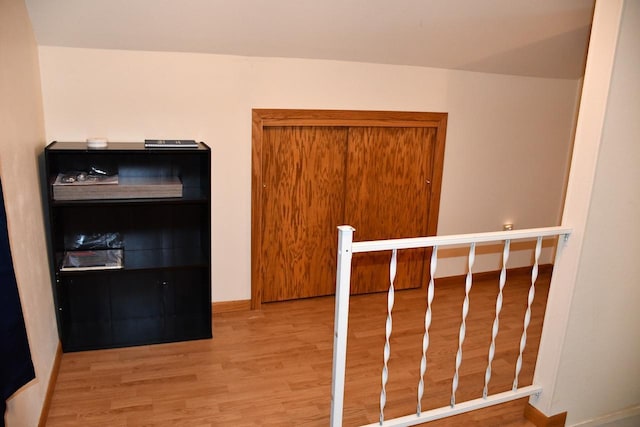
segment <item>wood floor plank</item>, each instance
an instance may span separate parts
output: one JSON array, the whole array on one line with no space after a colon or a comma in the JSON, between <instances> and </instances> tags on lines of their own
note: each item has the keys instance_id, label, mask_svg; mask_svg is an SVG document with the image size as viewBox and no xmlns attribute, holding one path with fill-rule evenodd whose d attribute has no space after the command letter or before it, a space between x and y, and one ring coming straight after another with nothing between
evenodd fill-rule
<instances>
[{"instance_id":1,"label":"wood floor plank","mask_svg":"<svg viewBox=\"0 0 640 427\"><path fill-rule=\"evenodd\" d=\"M261 311L214 313L214 339L64 354L51 403L47 426L287 426L326 426L329 420L334 308L333 296L263 305ZM344 426L354 426L377 421L386 313L386 294L352 296L349 324ZM422 289L396 292L391 342L390 377L387 387L386 417L403 416L415 411L426 299ZM436 284L423 406L425 410L449 405L464 293L464 280ZM486 279L475 283L471 291L459 387L455 396L458 402L481 397L498 287L497 280ZM513 379L529 286L528 275L515 274L507 279L489 393L510 390ZM532 426L523 416L526 399L430 423L429 426ZM549 272L539 277L520 380L522 386L531 384L549 283Z\"/></svg>"}]
</instances>

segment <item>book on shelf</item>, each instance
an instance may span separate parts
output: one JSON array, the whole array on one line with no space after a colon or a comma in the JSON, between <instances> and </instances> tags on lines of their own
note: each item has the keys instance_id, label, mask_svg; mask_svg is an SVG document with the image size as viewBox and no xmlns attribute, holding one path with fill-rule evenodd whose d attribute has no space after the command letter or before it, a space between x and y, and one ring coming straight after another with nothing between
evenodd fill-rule
<instances>
[{"instance_id":1,"label":"book on shelf","mask_svg":"<svg viewBox=\"0 0 640 427\"><path fill-rule=\"evenodd\" d=\"M176 140L154 139L145 139L144 144L145 148L198 148L198 143L194 140Z\"/></svg>"},{"instance_id":2,"label":"book on shelf","mask_svg":"<svg viewBox=\"0 0 640 427\"><path fill-rule=\"evenodd\" d=\"M105 249L103 250L83 250L65 251L60 271L82 271L95 270L118 269L123 268L123 249Z\"/></svg>"}]
</instances>

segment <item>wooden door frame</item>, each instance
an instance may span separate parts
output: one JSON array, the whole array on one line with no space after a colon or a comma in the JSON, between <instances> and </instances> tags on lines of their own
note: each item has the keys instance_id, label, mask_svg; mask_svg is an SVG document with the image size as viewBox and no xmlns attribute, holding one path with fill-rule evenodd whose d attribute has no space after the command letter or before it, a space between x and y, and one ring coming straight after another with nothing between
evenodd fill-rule
<instances>
[{"instance_id":1,"label":"wooden door frame","mask_svg":"<svg viewBox=\"0 0 640 427\"><path fill-rule=\"evenodd\" d=\"M263 133L265 128L276 126L336 126L353 127L357 126L378 127L427 127L436 129L436 138L433 153L433 169L428 216L428 235L436 235L440 201L446 132L448 113L380 111L337 110L261 109L252 109L252 168L251 211L251 309L260 309L264 286L260 272L262 268L262 244L260 236L262 235L262 203L261 190L263 186L262 177Z\"/></svg>"}]
</instances>

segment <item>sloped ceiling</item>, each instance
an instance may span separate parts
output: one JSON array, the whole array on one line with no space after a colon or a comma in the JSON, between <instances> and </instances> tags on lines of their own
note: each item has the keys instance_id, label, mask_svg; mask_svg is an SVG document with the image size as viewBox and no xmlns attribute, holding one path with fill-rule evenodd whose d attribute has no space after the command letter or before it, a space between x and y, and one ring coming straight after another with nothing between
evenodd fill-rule
<instances>
[{"instance_id":1,"label":"sloped ceiling","mask_svg":"<svg viewBox=\"0 0 640 427\"><path fill-rule=\"evenodd\" d=\"M578 79L583 73L594 4L593 0L201 0L26 0L39 45L135 50L198 52L249 56L323 59L432 67L540 77Z\"/></svg>"}]
</instances>

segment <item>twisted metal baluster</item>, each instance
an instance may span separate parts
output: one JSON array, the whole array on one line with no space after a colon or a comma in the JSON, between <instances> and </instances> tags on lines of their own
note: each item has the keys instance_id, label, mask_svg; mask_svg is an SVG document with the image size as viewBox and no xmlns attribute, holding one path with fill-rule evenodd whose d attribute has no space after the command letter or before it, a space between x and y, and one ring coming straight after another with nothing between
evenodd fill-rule
<instances>
[{"instance_id":1,"label":"twisted metal baluster","mask_svg":"<svg viewBox=\"0 0 640 427\"><path fill-rule=\"evenodd\" d=\"M384 420L384 409L386 402L386 385L388 378L388 362L390 355L390 345L389 341L392 330L392 310L394 302L394 283L396 274L397 262L397 250L393 248L390 264L390 285L388 293L388 310L386 322L384 354L384 363L382 371L382 387L380 397L380 425L382 425Z\"/></svg>"},{"instance_id":2,"label":"twisted metal baluster","mask_svg":"<svg viewBox=\"0 0 640 427\"><path fill-rule=\"evenodd\" d=\"M420 380L418 386L418 392L417 415L421 415L421 401L424 391L424 377L427 367L427 361L426 356L429 345L429 330L432 318L432 310L431 308L434 295L434 277L437 265L437 246L434 246L432 250L430 269L430 278L428 286L427 299L427 309L425 315L425 332L423 337L422 350L422 355L420 367Z\"/></svg>"},{"instance_id":3,"label":"twisted metal baluster","mask_svg":"<svg viewBox=\"0 0 640 427\"><path fill-rule=\"evenodd\" d=\"M517 360L513 385L512 390L516 391L518 387L518 379L520 371L522 367L522 358L527 339L527 329L529 325L531 317L531 308L535 294L535 285L538 274L538 263L541 251L542 243L542 236L538 237L535 250L534 265L532 269L531 280L531 286L529 291L527 308L525 314L523 331L520 342L519 354Z\"/></svg>"},{"instance_id":4,"label":"twisted metal baluster","mask_svg":"<svg viewBox=\"0 0 640 427\"><path fill-rule=\"evenodd\" d=\"M491 367L495 354L495 342L499 327L499 316L502 308L503 298L503 291L506 281L506 267L510 252L510 240L505 240L503 252L503 263L499 280L499 292L496 301L496 313L492 329L492 335L488 358L488 363L485 374L485 383L483 391L483 398L487 399L488 393L488 385L491 378Z\"/></svg>"},{"instance_id":5,"label":"twisted metal baluster","mask_svg":"<svg viewBox=\"0 0 640 427\"><path fill-rule=\"evenodd\" d=\"M465 337L466 329L466 319L469 309L469 295L472 285L472 269L475 258L475 242L471 243L468 258L468 272L466 276L465 289L465 296L463 304L462 317L462 321L459 334L459 345L456 356L456 365L452 385L451 407L455 407L455 394L458 386L459 370L462 359L462 348Z\"/></svg>"}]
</instances>

